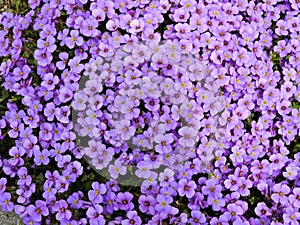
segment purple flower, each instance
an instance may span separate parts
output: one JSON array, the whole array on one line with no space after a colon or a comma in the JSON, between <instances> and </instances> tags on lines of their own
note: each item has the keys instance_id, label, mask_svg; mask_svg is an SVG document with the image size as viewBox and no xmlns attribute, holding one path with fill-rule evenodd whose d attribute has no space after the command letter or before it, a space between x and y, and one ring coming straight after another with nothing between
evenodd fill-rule
<instances>
[{"instance_id":1,"label":"purple flower","mask_svg":"<svg viewBox=\"0 0 300 225\"><path fill-rule=\"evenodd\" d=\"M105 220L102 214L103 210L102 206L101 206L98 204L95 205L90 207L89 207L86 213L87 217L88 219L89 217L89 224L94 225L105 225Z\"/></svg>"},{"instance_id":2,"label":"purple flower","mask_svg":"<svg viewBox=\"0 0 300 225\"><path fill-rule=\"evenodd\" d=\"M45 202L40 200L37 200L35 203L35 205L29 205L27 210L30 215L35 221L40 222L42 221L42 214L43 216L47 216L49 215L49 211Z\"/></svg>"},{"instance_id":3,"label":"purple flower","mask_svg":"<svg viewBox=\"0 0 300 225\"><path fill-rule=\"evenodd\" d=\"M179 138L179 143L183 146L190 147L194 146L196 141L198 140L197 134L198 134L196 130L190 127L181 127L178 132L181 136L180 140Z\"/></svg>"},{"instance_id":4,"label":"purple flower","mask_svg":"<svg viewBox=\"0 0 300 225\"><path fill-rule=\"evenodd\" d=\"M47 117L48 121L53 121L55 114L55 109L56 107L54 103L50 102L51 103L47 103L45 106L44 111L44 115Z\"/></svg>"},{"instance_id":5,"label":"purple flower","mask_svg":"<svg viewBox=\"0 0 300 225\"><path fill-rule=\"evenodd\" d=\"M247 119L250 115L251 114L249 110L246 109L248 108L241 106L240 106L236 108L235 107L234 114L235 115L240 119L243 120Z\"/></svg>"},{"instance_id":6,"label":"purple flower","mask_svg":"<svg viewBox=\"0 0 300 225\"><path fill-rule=\"evenodd\" d=\"M238 146L233 146L232 150L231 148L232 154L229 156L230 158L233 162L234 165L238 165L236 164L241 163L244 161L245 151L243 148L239 148Z\"/></svg>"},{"instance_id":7,"label":"purple flower","mask_svg":"<svg viewBox=\"0 0 300 225\"><path fill-rule=\"evenodd\" d=\"M285 213L283 215L283 219L285 224L289 224L294 225L299 224L298 222L300 219L300 212L298 211L299 210L291 207L289 207L285 209Z\"/></svg>"},{"instance_id":8,"label":"purple flower","mask_svg":"<svg viewBox=\"0 0 300 225\"><path fill-rule=\"evenodd\" d=\"M168 186L173 180L174 182L174 171L168 168L166 168L162 174L161 172L159 176L160 186L163 187Z\"/></svg>"},{"instance_id":9,"label":"purple flower","mask_svg":"<svg viewBox=\"0 0 300 225\"><path fill-rule=\"evenodd\" d=\"M140 217L138 216L136 211L131 211L127 212L127 218L129 219L127 219L123 221L122 220L122 225L128 225L132 224L141 225L142 223L142 221Z\"/></svg>"},{"instance_id":10,"label":"purple flower","mask_svg":"<svg viewBox=\"0 0 300 225\"><path fill-rule=\"evenodd\" d=\"M86 111L86 116L85 120L88 125L96 126L100 124L100 120L98 119L104 114L100 111L94 112L94 111L89 109L87 110Z\"/></svg>"},{"instance_id":11,"label":"purple flower","mask_svg":"<svg viewBox=\"0 0 300 225\"><path fill-rule=\"evenodd\" d=\"M237 176L231 174L231 175L228 176L228 180L227 178L224 182L225 187L231 190L232 191L237 191L239 187L238 184L239 184L238 181L238 177L235 177Z\"/></svg>"},{"instance_id":12,"label":"purple flower","mask_svg":"<svg viewBox=\"0 0 300 225\"><path fill-rule=\"evenodd\" d=\"M32 109L27 109L27 116L25 116L24 120L25 124L29 125L30 128L34 128L38 127L38 122L39 124L40 119L36 112Z\"/></svg>"},{"instance_id":13,"label":"purple flower","mask_svg":"<svg viewBox=\"0 0 300 225\"><path fill-rule=\"evenodd\" d=\"M60 46L62 46L66 45L66 40L69 33L69 29L63 29L61 32L60 30L57 37L59 41L60 39Z\"/></svg>"},{"instance_id":14,"label":"purple flower","mask_svg":"<svg viewBox=\"0 0 300 225\"><path fill-rule=\"evenodd\" d=\"M271 159L269 160L273 163L271 163L271 167L273 170L277 170L283 168L284 164L285 164L284 159L284 157L279 153L275 154L272 154L269 159Z\"/></svg>"},{"instance_id":15,"label":"purple flower","mask_svg":"<svg viewBox=\"0 0 300 225\"><path fill-rule=\"evenodd\" d=\"M0 178L0 194L4 193L5 189L6 189L7 179L5 178Z\"/></svg>"},{"instance_id":16,"label":"purple flower","mask_svg":"<svg viewBox=\"0 0 300 225\"><path fill-rule=\"evenodd\" d=\"M42 196L46 199L47 199L51 196L55 195L57 193L57 189L56 188L52 188L52 186L51 182L46 182L44 185L44 192Z\"/></svg>"},{"instance_id":17,"label":"purple flower","mask_svg":"<svg viewBox=\"0 0 300 225\"><path fill-rule=\"evenodd\" d=\"M47 141L51 140L53 136L52 131L53 131L53 127L52 124L48 123L45 123L41 124L40 128L39 137L41 140L45 140Z\"/></svg>"},{"instance_id":18,"label":"purple flower","mask_svg":"<svg viewBox=\"0 0 300 225\"><path fill-rule=\"evenodd\" d=\"M157 194L156 200L157 202L155 206L155 210L161 214L165 214L166 215L171 211L172 207L172 206L169 205L171 204L173 200L172 201L172 197L159 194L158 196Z\"/></svg>"},{"instance_id":19,"label":"purple flower","mask_svg":"<svg viewBox=\"0 0 300 225\"><path fill-rule=\"evenodd\" d=\"M77 161L73 161L67 168L70 168L71 172L71 176L73 176L74 174L75 178L78 178L81 174L82 176L83 171L83 167L81 163Z\"/></svg>"},{"instance_id":20,"label":"purple flower","mask_svg":"<svg viewBox=\"0 0 300 225\"><path fill-rule=\"evenodd\" d=\"M89 200L92 201L97 204L97 203L101 203L103 202L103 198L102 195L106 193L107 190L104 184L100 184L97 182L93 182L92 185L93 190L91 190L88 192Z\"/></svg>"},{"instance_id":21,"label":"purple flower","mask_svg":"<svg viewBox=\"0 0 300 225\"><path fill-rule=\"evenodd\" d=\"M228 219L225 215L221 215L219 218L213 217L210 222L211 225L221 225L219 224L225 225L229 225L228 220L229 222L229 217Z\"/></svg>"},{"instance_id":22,"label":"purple flower","mask_svg":"<svg viewBox=\"0 0 300 225\"><path fill-rule=\"evenodd\" d=\"M66 87L62 87L60 90L58 98L59 98L59 100L63 103L67 102L71 100L73 96L73 92L68 88Z\"/></svg>"},{"instance_id":23,"label":"purple flower","mask_svg":"<svg viewBox=\"0 0 300 225\"><path fill-rule=\"evenodd\" d=\"M154 208L156 203L156 199L152 196L151 195L145 196L146 195L141 195L139 198L138 203L139 201L139 210L143 213L154 215L155 214L155 210Z\"/></svg>"},{"instance_id":24,"label":"purple flower","mask_svg":"<svg viewBox=\"0 0 300 225\"><path fill-rule=\"evenodd\" d=\"M99 21L104 21L105 19L105 13L103 9L97 8L92 10L92 15Z\"/></svg>"},{"instance_id":25,"label":"purple flower","mask_svg":"<svg viewBox=\"0 0 300 225\"><path fill-rule=\"evenodd\" d=\"M179 195L182 196L186 195L187 198L190 198L194 196L196 187L196 183L193 181L189 181L186 179L182 179L177 183L179 184L178 191Z\"/></svg>"},{"instance_id":26,"label":"purple flower","mask_svg":"<svg viewBox=\"0 0 300 225\"><path fill-rule=\"evenodd\" d=\"M102 42L99 44L100 54L103 57L111 57L114 53L114 52L111 46Z\"/></svg>"},{"instance_id":27,"label":"purple flower","mask_svg":"<svg viewBox=\"0 0 300 225\"><path fill-rule=\"evenodd\" d=\"M299 3L297 0L292 0L288 1L291 3L291 8L295 10L298 10L300 8Z\"/></svg>"},{"instance_id":28,"label":"purple flower","mask_svg":"<svg viewBox=\"0 0 300 225\"><path fill-rule=\"evenodd\" d=\"M55 184L58 178L59 178L59 174L58 171L54 171L52 174L50 171L46 171L45 177L47 180L47 181L51 183L51 185Z\"/></svg>"},{"instance_id":29,"label":"purple flower","mask_svg":"<svg viewBox=\"0 0 300 225\"><path fill-rule=\"evenodd\" d=\"M215 211L219 211L221 208L225 206L225 202L224 198L223 198L221 193L217 193L214 195L209 195L207 199L208 204L211 205L212 205L212 209Z\"/></svg>"},{"instance_id":30,"label":"purple flower","mask_svg":"<svg viewBox=\"0 0 300 225\"><path fill-rule=\"evenodd\" d=\"M246 48L242 48L238 51L233 52L233 60L235 60L235 61L238 66L242 66L243 65L248 66L250 61L249 62L249 57L248 52L244 49Z\"/></svg>"},{"instance_id":31,"label":"purple flower","mask_svg":"<svg viewBox=\"0 0 300 225\"><path fill-rule=\"evenodd\" d=\"M259 202L261 203L258 203L256 208L254 210L257 216L261 217L262 216L269 216L271 215L271 211L270 210L264 202Z\"/></svg>"},{"instance_id":32,"label":"purple flower","mask_svg":"<svg viewBox=\"0 0 300 225\"><path fill-rule=\"evenodd\" d=\"M31 71L30 67L28 65L24 65L23 68L18 68L20 67L15 68L13 72L14 78L17 82L18 81L22 79L27 79L29 74Z\"/></svg>"},{"instance_id":33,"label":"purple flower","mask_svg":"<svg viewBox=\"0 0 300 225\"><path fill-rule=\"evenodd\" d=\"M111 214L113 213L113 211L118 209L118 205L115 201L116 195L114 192L110 191L109 190L105 196L104 194L104 205L105 205L104 209L104 213Z\"/></svg>"},{"instance_id":34,"label":"purple flower","mask_svg":"<svg viewBox=\"0 0 300 225\"><path fill-rule=\"evenodd\" d=\"M190 15L188 11L187 9L186 11L186 9L182 7L182 8L175 9L174 14L172 16L173 18L172 19L176 22L187 22L188 18L189 20Z\"/></svg>"},{"instance_id":35,"label":"purple flower","mask_svg":"<svg viewBox=\"0 0 300 225\"><path fill-rule=\"evenodd\" d=\"M300 188L294 188L293 190L293 194L292 194L287 198L289 198L289 202L295 207L300 208Z\"/></svg>"},{"instance_id":36,"label":"purple flower","mask_svg":"<svg viewBox=\"0 0 300 225\"><path fill-rule=\"evenodd\" d=\"M61 61L56 62L56 65L59 70L64 70L66 65L67 65L68 60L69 56L70 55L66 52L62 52L60 53L59 54L59 59L60 57Z\"/></svg>"},{"instance_id":37,"label":"purple flower","mask_svg":"<svg viewBox=\"0 0 300 225\"><path fill-rule=\"evenodd\" d=\"M132 194L128 192L122 193L121 192L117 194L116 199L117 202L120 210L129 211L133 209L134 208L134 204L130 201L133 199L133 195Z\"/></svg>"},{"instance_id":38,"label":"purple flower","mask_svg":"<svg viewBox=\"0 0 300 225\"><path fill-rule=\"evenodd\" d=\"M35 164L39 166L39 165L43 164L44 165L48 165L49 161L50 161L49 156L50 156L50 152L46 149L45 149L41 151L37 149L35 149L33 153L34 153L34 160Z\"/></svg>"},{"instance_id":39,"label":"purple flower","mask_svg":"<svg viewBox=\"0 0 300 225\"><path fill-rule=\"evenodd\" d=\"M109 172L111 177L115 179L117 179L118 178L119 174L124 175L126 174L127 169L125 165L123 165L123 163L118 160L116 160L114 164L115 165L109 165Z\"/></svg>"},{"instance_id":40,"label":"purple flower","mask_svg":"<svg viewBox=\"0 0 300 225\"><path fill-rule=\"evenodd\" d=\"M66 37L65 42L67 46L71 49L74 48L75 44L78 46L81 46L83 43L83 37L79 36L79 31L77 30L72 30L70 33L70 37Z\"/></svg>"},{"instance_id":41,"label":"purple flower","mask_svg":"<svg viewBox=\"0 0 300 225\"><path fill-rule=\"evenodd\" d=\"M66 201L64 200L61 200L57 201L53 207L53 210L57 212L56 217L57 220L67 219L69 220L72 216L72 214L70 210L68 210L68 205Z\"/></svg>"},{"instance_id":42,"label":"purple flower","mask_svg":"<svg viewBox=\"0 0 300 225\"><path fill-rule=\"evenodd\" d=\"M48 36L46 39L46 40L39 39L37 42L37 47L41 49L46 49L46 51L47 51L51 53L52 53L56 50L57 46L55 44L55 38L52 36Z\"/></svg>"},{"instance_id":43,"label":"purple flower","mask_svg":"<svg viewBox=\"0 0 300 225\"><path fill-rule=\"evenodd\" d=\"M84 35L90 37L95 37L97 36L99 32L96 28L98 27L98 22L96 18L95 20L95 18L91 16L92 17L90 17L86 20L83 21L81 30L79 31ZM71 30L71 34L72 36L72 32Z\"/></svg>"},{"instance_id":44,"label":"purple flower","mask_svg":"<svg viewBox=\"0 0 300 225\"><path fill-rule=\"evenodd\" d=\"M78 92L74 94L74 100L76 100L72 102L72 106L75 110L79 110L80 111L85 109L86 108L86 104L85 104L88 100L88 99L87 95Z\"/></svg>"},{"instance_id":45,"label":"purple flower","mask_svg":"<svg viewBox=\"0 0 300 225\"><path fill-rule=\"evenodd\" d=\"M144 23L142 20L135 19L130 22L130 27L129 32L135 34L142 31L144 27L145 24Z\"/></svg>"},{"instance_id":46,"label":"purple flower","mask_svg":"<svg viewBox=\"0 0 300 225\"><path fill-rule=\"evenodd\" d=\"M54 90L55 86L55 85L59 83L59 80L58 76L55 76L51 73L47 73L44 77L42 82L41 85L45 87L45 89L46 87L48 91Z\"/></svg>"},{"instance_id":47,"label":"purple flower","mask_svg":"<svg viewBox=\"0 0 300 225\"><path fill-rule=\"evenodd\" d=\"M210 179L206 181L205 186L202 186L201 191L202 189L202 194L211 196L215 196L217 194L221 193L222 189L222 186L217 184L215 179Z\"/></svg>"},{"instance_id":48,"label":"purple flower","mask_svg":"<svg viewBox=\"0 0 300 225\"><path fill-rule=\"evenodd\" d=\"M244 211L243 208L235 203L231 203L227 205L227 209L228 211L223 215L225 215L231 219L233 221L239 217L239 216L243 215Z\"/></svg>"},{"instance_id":49,"label":"purple flower","mask_svg":"<svg viewBox=\"0 0 300 225\"><path fill-rule=\"evenodd\" d=\"M42 224L40 222L33 220L31 216L27 215L28 216L24 216L23 221L25 224L36 225Z\"/></svg>"},{"instance_id":50,"label":"purple flower","mask_svg":"<svg viewBox=\"0 0 300 225\"><path fill-rule=\"evenodd\" d=\"M279 35L288 35L288 30L286 29L286 25L287 25L286 21L282 20L278 20L276 23L277 27L275 30L275 33Z\"/></svg>"},{"instance_id":51,"label":"purple flower","mask_svg":"<svg viewBox=\"0 0 300 225\"><path fill-rule=\"evenodd\" d=\"M275 184L273 188L274 193L271 195L272 201L273 199L275 203L281 203L282 205L286 205L288 202L288 197L285 195L288 195L290 193L290 189L286 184L278 183L280 184Z\"/></svg>"},{"instance_id":52,"label":"purple flower","mask_svg":"<svg viewBox=\"0 0 300 225\"><path fill-rule=\"evenodd\" d=\"M204 214L199 211L196 210L192 210L191 215L192 218L189 219L188 222L193 225L204 224L205 224L206 220L206 218Z\"/></svg>"},{"instance_id":53,"label":"purple flower","mask_svg":"<svg viewBox=\"0 0 300 225\"><path fill-rule=\"evenodd\" d=\"M249 188L251 188L253 184L252 183L251 181L246 179L247 178L241 177L239 183L239 187L238 192L243 196L248 196L250 193Z\"/></svg>"},{"instance_id":54,"label":"purple flower","mask_svg":"<svg viewBox=\"0 0 300 225\"><path fill-rule=\"evenodd\" d=\"M137 164L138 169L135 173L139 178L143 178L146 179L150 177L151 177L151 172L152 166L150 162L149 162L142 161Z\"/></svg>"},{"instance_id":55,"label":"purple flower","mask_svg":"<svg viewBox=\"0 0 300 225\"><path fill-rule=\"evenodd\" d=\"M46 49L42 49L40 50L35 50L34 55L34 57L37 61L40 66L46 66L50 64L53 58L53 57L50 52L46 51Z\"/></svg>"},{"instance_id":56,"label":"purple flower","mask_svg":"<svg viewBox=\"0 0 300 225\"><path fill-rule=\"evenodd\" d=\"M80 63L81 61L81 59L79 57L75 56L75 57L69 60L68 65L69 67L70 65L71 71L71 72L78 73L79 73L84 69L84 65Z\"/></svg>"},{"instance_id":57,"label":"purple flower","mask_svg":"<svg viewBox=\"0 0 300 225\"><path fill-rule=\"evenodd\" d=\"M69 117L71 113L71 111L69 107L67 106L63 106L60 108L56 108L55 111L55 115L58 121L62 122L60 123L65 123L65 124L69 123L70 120Z\"/></svg>"},{"instance_id":58,"label":"purple flower","mask_svg":"<svg viewBox=\"0 0 300 225\"><path fill-rule=\"evenodd\" d=\"M274 50L279 53L280 58L281 57L284 57L289 53L291 52L291 47L289 44L288 46L285 40L280 40L277 45L277 46L274 47Z\"/></svg>"},{"instance_id":59,"label":"purple flower","mask_svg":"<svg viewBox=\"0 0 300 225\"><path fill-rule=\"evenodd\" d=\"M14 209L14 205L13 204L10 200L11 200L11 194L7 192L5 192L1 194L0 197L0 205L2 206L2 210L6 212L9 212L13 210Z\"/></svg>"},{"instance_id":60,"label":"purple flower","mask_svg":"<svg viewBox=\"0 0 300 225\"><path fill-rule=\"evenodd\" d=\"M154 137L154 141L159 144L155 146L155 149L158 153L163 154L163 153L167 154L171 152L172 151L172 147L171 144L173 143L174 139L172 134L167 134L163 135L158 135Z\"/></svg>"},{"instance_id":61,"label":"purple flower","mask_svg":"<svg viewBox=\"0 0 300 225\"><path fill-rule=\"evenodd\" d=\"M122 140L126 141L130 139L135 133L136 128L132 126L130 126L130 121L128 120L122 120L115 124L115 125L117 133L119 133Z\"/></svg>"},{"instance_id":62,"label":"purple flower","mask_svg":"<svg viewBox=\"0 0 300 225\"><path fill-rule=\"evenodd\" d=\"M9 163L14 166L19 165L23 165L24 163L24 159L23 161L22 157L25 153L25 149L22 147L19 148L13 147L9 150L9 155L13 157L12 159L9 159Z\"/></svg>"}]
</instances>

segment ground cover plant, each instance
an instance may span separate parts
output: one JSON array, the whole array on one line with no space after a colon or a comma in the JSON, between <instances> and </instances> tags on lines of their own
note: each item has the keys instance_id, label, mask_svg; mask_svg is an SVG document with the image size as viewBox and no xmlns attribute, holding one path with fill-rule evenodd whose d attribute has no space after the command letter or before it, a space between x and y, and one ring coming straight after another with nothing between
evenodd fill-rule
<instances>
[{"instance_id":1,"label":"ground cover plant","mask_svg":"<svg viewBox=\"0 0 300 225\"><path fill-rule=\"evenodd\" d=\"M13 211L22 217L25 224L61 224L65 225L86 224L194 224L294 224L300 224L300 147L299 143L300 121L300 62L300 4L299 0L231 1L162 0L158 1L100 0L30 0L26 2L15 0L15 8L5 10L0 15L0 205L5 212Z\"/></svg>"}]
</instances>

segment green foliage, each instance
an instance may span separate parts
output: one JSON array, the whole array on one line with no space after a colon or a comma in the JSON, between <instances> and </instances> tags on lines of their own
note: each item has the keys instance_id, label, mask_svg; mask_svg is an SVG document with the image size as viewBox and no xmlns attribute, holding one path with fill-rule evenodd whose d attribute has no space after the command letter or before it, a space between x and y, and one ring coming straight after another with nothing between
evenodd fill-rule
<instances>
[{"instance_id":1,"label":"green foliage","mask_svg":"<svg viewBox=\"0 0 300 225\"><path fill-rule=\"evenodd\" d=\"M293 101L291 105L291 108L298 109L300 109L300 102L296 101Z\"/></svg>"},{"instance_id":2,"label":"green foliage","mask_svg":"<svg viewBox=\"0 0 300 225\"><path fill-rule=\"evenodd\" d=\"M15 0L16 11L19 11L21 4L21 0Z\"/></svg>"},{"instance_id":3,"label":"green foliage","mask_svg":"<svg viewBox=\"0 0 300 225\"><path fill-rule=\"evenodd\" d=\"M278 53L271 51L270 54L271 61L275 64L275 63L279 62L281 58Z\"/></svg>"}]
</instances>

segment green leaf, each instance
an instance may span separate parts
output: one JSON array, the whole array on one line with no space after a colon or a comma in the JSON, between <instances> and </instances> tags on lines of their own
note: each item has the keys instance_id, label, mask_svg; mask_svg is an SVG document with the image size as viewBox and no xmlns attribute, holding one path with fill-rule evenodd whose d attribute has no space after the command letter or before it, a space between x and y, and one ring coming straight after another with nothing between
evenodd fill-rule
<instances>
[{"instance_id":1,"label":"green leaf","mask_svg":"<svg viewBox=\"0 0 300 225\"><path fill-rule=\"evenodd\" d=\"M0 101L0 103L7 99L9 95L9 92L3 88L1 92Z\"/></svg>"},{"instance_id":2,"label":"green leaf","mask_svg":"<svg viewBox=\"0 0 300 225\"><path fill-rule=\"evenodd\" d=\"M300 102L296 101L293 101L291 105L291 108L298 109L300 108Z\"/></svg>"},{"instance_id":3,"label":"green leaf","mask_svg":"<svg viewBox=\"0 0 300 225\"><path fill-rule=\"evenodd\" d=\"M292 152L295 154L299 152L300 152L300 144L295 144L297 145L293 148Z\"/></svg>"},{"instance_id":4,"label":"green leaf","mask_svg":"<svg viewBox=\"0 0 300 225\"><path fill-rule=\"evenodd\" d=\"M90 173L89 175L89 179L92 180L94 180L95 176L93 173Z\"/></svg>"},{"instance_id":5,"label":"green leaf","mask_svg":"<svg viewBox=\"0 0 300 225\"><path fill-rule=\"evenodd\" d=\"M280 60L281 59L278 53L271 51L270 54L271 61L275 62Z\"/></svg>"},{"instance_id":6,"label":"green leaf","mask_svg":"<svg viewBox=\"0 0 300 225\"><path fill-rule=\"evenodd\" d=\"M21 3L21 0L15 0L16 10L19 11Z\"/></svg>"},{"instance_id":7,"label":"green leaf","mask_svg":"<svg viewBox=\"0 0 300 225\"><path fill-rule=\"evenodd\" d=\"M143 129L142 131L141 127L139 123L138 126L136 133L138 134L142 134L143 133Z\"/></svg>"}]
</instances>

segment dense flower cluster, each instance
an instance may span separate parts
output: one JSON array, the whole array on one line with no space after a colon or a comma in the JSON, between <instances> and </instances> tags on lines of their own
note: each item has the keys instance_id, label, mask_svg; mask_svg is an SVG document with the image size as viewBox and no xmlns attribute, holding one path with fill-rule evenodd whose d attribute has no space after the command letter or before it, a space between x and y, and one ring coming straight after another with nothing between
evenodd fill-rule
<instances>
[{"instance_id":1,"label":"dense flower cluster","mask_svg":"<svg viewBox=\"0 0 300 225\"><path fill-rule=\"evenodd\" d=\"M216 224L300 224L300 156L299 147L300 121L300 63L300 29L299 0L232 1L160 0L115 0L62 0L58 1L28 0L28 7L19 13L3 12L0 16L1 97L0 102L0 167L0 204L5 211L14 211L21 216L26 224L52 224L56 219L61 225L90 224ZM133 183L130 173L141 179Z\"/></svg>"},{"instance_id":2,"label":"dense flower cluster","mask_svg":"<svg viewBox=\"0 0 300 225\"><path fill-rule=\"evenodd\" d=\"M225 100L221 94L220 85L216 84L216 79L207 74L207 69L199 59L187 54L186 50L168 41L163 45L151 41L150 48L146 44L138 43L127 44L116 50L110 60L104 63L100 57L86 66L83 79L79 83L82 89L76 92L72 103L73 111L73 120L77 134L78 145L82 145L87 142L87 146L81 151L93 167L105 176L101 169L109 168L109 176L117 180L119 184L141 185L156 184L157 175L164 170L162 166L177 171L186 172L185 165L189 166L191 160L196 168L195 172L208 172L206 166L214 157L214 153L222 139L219 120L225 120L220 116L225 107ZM140 182L132 176L133 174L146 180ZM128 173L125 165L129 165L132 173ZM119 174L128 176L122 176L118 179ZM203 144L199 147L199 142ZM154 168L156 172L151 171Z\"/></svg>"}]
</instances>

